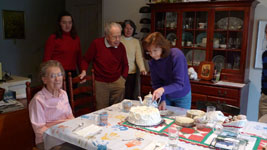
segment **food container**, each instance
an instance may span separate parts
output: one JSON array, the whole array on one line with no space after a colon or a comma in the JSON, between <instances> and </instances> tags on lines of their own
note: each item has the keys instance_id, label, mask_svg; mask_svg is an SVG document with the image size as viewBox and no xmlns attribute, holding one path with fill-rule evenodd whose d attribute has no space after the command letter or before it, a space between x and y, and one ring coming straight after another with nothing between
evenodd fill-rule
<instances>
[{"instance_id":1,"label":"food container","mask_svg":"<svg viewBox=\"0 0 267 150\"><path fill-rule=\"evenodd\" d=\"M197 116L204 116L205 114L205 112L201 110L193 109L189 110L188 110L186 114L187 117L193 118Z\"/></svg>"}]
</instances>

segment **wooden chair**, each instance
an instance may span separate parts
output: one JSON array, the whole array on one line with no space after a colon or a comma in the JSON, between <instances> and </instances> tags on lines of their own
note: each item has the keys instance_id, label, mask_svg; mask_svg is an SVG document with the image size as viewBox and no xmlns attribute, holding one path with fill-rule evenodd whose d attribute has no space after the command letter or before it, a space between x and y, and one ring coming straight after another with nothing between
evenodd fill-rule
<instances>
[{"instance_id":1,"label":"wooden chair","mask_svg":"<svg viewBox=\"0 0 267 150\"><path fill-rule=\"evenodd\" d=\"M71 74L69 71L68 77L69 83L68 81L69 86L70 100L71 105L74 116L76 117L95 111L96 107L95 88L95 83L94 70L92 70L92 75L87 75L81 80L79 76L73 78L72 79ZM85 84L80 82L84 80L86 80ZM75 87L73 86L74 84L75 86Z\"/></svg>"},{"instance_id":2,"label":"wooden chair","mask_svg":"<svg viewBox=\"0 0 267 150\"><path fill-rule=\"evenodd\" d=\"M150 74L146 74L148 75L140 75L141 80L140 78L141 84L140 83L141 87L141 92L140 92L142 97L143 99L145 95L149 94L150 91L152 94L153 90L151 83L151 79Z\"/></svg>"},{"instance_id":3,"label":"wooden chair","mask_svg":"<svg viewBox=\"0 0 267 150\"><path fill-rule=\"evenodd\" d=\"M1 101L4 97L5 89L4 88L0 88L0 99Z\"/></svg>"},{"instance_id":4,"label":"wooden chair","mask_svg":"<svg viewBox=\"0 0 267 150\"><path fill-rule=\"evenodd\" d=\"M35 94L43 88L43 85L40 85L32 87L30 82L26 82L26 92L27 106L28 106L31 100ZM63 84L62 89L66 91L66 85L65 76L63 79Z\"/></svg>"},{"instance_id":5,"label":"wooden chair","mask_svg":"<svg viewBox=\"0 0 267 150\"><path fill-rule=\"evenodd\" d=\"M27 108L31 100L37 92L41 90L43 87L43 85L36 86L32 87L30 82L26 82L26 92L27 106ZM32 136L34 137L32 143L33 141L34 148L33 146L32 150L37 150L35 142L35 136L34 132L32 128L32 127L31 125ZM66 87L65 76L63 79L63 85L62 89L66 91Z\"/></svg>"}]
</instances>

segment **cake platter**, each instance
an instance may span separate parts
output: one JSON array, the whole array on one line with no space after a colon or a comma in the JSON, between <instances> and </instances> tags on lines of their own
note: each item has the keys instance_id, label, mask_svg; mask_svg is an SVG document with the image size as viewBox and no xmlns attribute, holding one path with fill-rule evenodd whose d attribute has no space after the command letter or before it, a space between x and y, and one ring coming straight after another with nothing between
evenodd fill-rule
<instances>
[{"instance_id":1,"label":"cake platter","mask_svg":"<svg viewBox=\"0 0 267 150\"><path fill-rule=\"evenodd\" d=\"M126 119L127 122L133 125L144 127L152 127L160 125L166 121L162 118L161 117L161 121L155 124L149 125L137 124L132 122L128 120L128 116Z\"/></svg>"},{"instance_id":2,"label":"cake platter","mask_svg":"<svg viewBox=\"0 0 267 150\"><path fill-rule=\"evenodd\" d=\"M175 113L173 111L167 110L160 110L160 115L163 116L171 116Z\"/></svg>"}]
</instances>

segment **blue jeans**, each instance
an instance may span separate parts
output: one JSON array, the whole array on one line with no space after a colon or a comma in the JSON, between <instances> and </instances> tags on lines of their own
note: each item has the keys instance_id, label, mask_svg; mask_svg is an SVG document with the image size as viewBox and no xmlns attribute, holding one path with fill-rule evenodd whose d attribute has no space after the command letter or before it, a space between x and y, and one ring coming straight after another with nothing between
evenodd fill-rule
<instances>
[{"instance_id":1,"label":"blue jeans","mask_svg":"<svg viewBox=\"0 0 267 150\"><path fill-rule=\"evenodd\" d=\"M166 104L170 106L174 106L183 108L188 109L192 108L191 107L191 89L186 96L180 98L170 99L167 98L166 100Z\"/></svg>"}]
</instances>

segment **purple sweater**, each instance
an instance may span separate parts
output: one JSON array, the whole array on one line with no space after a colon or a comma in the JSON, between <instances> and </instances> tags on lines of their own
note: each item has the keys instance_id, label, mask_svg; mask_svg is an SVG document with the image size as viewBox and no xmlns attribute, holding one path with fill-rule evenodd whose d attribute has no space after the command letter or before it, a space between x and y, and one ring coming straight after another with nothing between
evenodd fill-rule
<instances>
[{"instance_id":1,"label":"purple sweater","mask_svg":"<svg viewBox=\"0 0 267 150\"><path fill-rule=\"evenodd\" d=\"M180 98L186 96L191 89L188 74L188 68L186 59L182 51L177 48L171 48L171 52L169 56L165 58L162 58L158 60L151 59L149 62L151 77L153 90L158 88L163 87L165 91L162 96L161 98L162 100Z\"/></svg>"}]
</instances>

